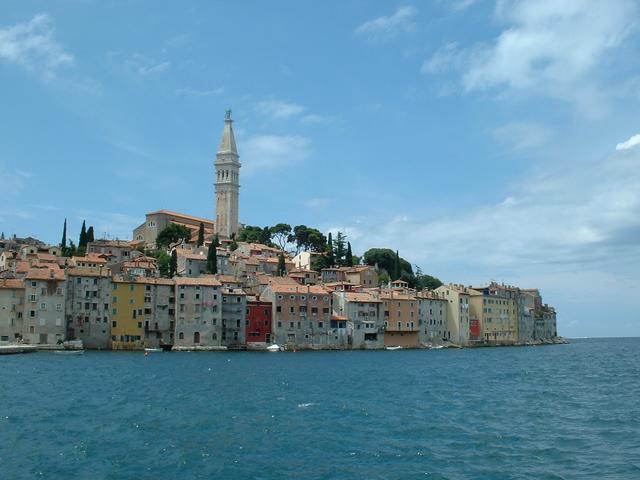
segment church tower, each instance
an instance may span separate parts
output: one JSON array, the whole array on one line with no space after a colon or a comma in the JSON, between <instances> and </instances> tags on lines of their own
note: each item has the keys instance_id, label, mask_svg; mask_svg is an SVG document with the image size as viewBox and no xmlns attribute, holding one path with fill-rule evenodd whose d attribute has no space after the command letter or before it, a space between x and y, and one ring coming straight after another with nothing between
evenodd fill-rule
<instances>
[{"instance_id":1,"label":"church tower","mask_svg":"<svg viewBox=\"0 0 640 480\"><path fill-rule=\"evenodd\" d=\"M226 112L221 140L214 164L215 168L215 184L216 206L215 229L217 234L223 238L229 238L238 232L239 192L239 170L241 166L236 146L232 125L231 110L227 110Z\"/></svg>"}]
</instances>

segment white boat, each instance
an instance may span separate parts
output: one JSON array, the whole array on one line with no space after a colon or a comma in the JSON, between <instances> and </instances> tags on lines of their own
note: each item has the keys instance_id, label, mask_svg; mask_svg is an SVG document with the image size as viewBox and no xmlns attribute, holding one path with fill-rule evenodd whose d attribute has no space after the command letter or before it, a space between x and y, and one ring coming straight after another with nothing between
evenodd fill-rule
<instances>
[{"instance_id":1,"label":"white boat","mask_svg":"<svg viewBox=\"0 0 640 480\"><path fill-rule=\"evenodd\" d=\"M388 346L384 348L387 350L399 350L403 348L402 346Z\"/></svg>"},{"instance_id":2,"label":"white boat","mask_svg":"<svg viewBox=\"0 0 640 480\"><path fill-rule=\"evenodd\" d=\"M54 350L53 352L54 354L63 355L83 355L85 351L83 350Z\"/></svg>"},{"instance_id":3,"label":"white boat","mask_svg":"<svg viewBox=\"0 0 640 480\"><path fill-rule=\"evenodd\" d=\"M436 345L429 348L432 349L442 349L445 347L441 345Z\"/></svg>"},{"instance_id":4,"label":"white boat","mask_svg":"<svg viewBox=\"0 0 640 480\"><path fill-rule=\"evenodd\" d=\"M274 344L267 347L266 350L270 352L277 352L281 351L281 347L279 345L275 344Z\"/></svg>"},{"instance_id":5,"label":"white boat","mask_svg":"<svg viewBox=\"0 0 640 480\"><path fill-rule=\"evenodd\" d=\"M144 351L147 352L161 352L164 351L160 348L145 348Z\"/></svg>"}]
</instances>

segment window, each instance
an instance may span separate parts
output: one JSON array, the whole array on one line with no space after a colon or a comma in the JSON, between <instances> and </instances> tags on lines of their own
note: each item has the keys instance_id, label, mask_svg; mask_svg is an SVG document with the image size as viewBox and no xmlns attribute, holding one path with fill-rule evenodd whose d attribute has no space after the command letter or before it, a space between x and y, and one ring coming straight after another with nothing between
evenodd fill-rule
<instances>
[{"instance_id":1,"label":"window","mask_svg":"<svg viewBox=\"0 0 640 480\"><path fill-rule=\"evenodd\" d=\"M116 321L112 321L112 328L116 328L117 327L117 323Z\"/></svg>"},{"instance_id":2,"label":"window","mask_svg":"<svg viewBox=\"0 0 640 480\"><path fill-rule=\"evenodd\" d=\"M276 312L280 313L281 311L282 313L282 308L279 304L276 308Z\"/></svg>"},{"instance_id":3,"label":"window","mask_svg":"<svg viewBox=\"0 0 640 480\"><path fill-rule=\"evenodd\" d=\"M321 320L319 323L318 321L318 326L319 328L323 328L323 323Z\"/></svg>"},{"instance_id":4,"label":"window","mask_svg":"<svg viewBox=\"0 0 640 480\"><path fill-rule=\"evenodd\" d=\"M46 310L46 305L45 303L41 303L40 306L40 310Z\"/></svg>"}]
</instances>

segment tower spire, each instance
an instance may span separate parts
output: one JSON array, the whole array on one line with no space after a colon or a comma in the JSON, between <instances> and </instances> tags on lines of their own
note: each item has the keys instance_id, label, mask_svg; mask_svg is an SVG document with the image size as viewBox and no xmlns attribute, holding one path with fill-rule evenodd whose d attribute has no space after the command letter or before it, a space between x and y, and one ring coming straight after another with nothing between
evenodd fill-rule
<instances>
[{"instance_id":1,"label":"tower spire","mask_svg":"<svg viewBox=\"0 0 640 480\"><path fill-rule=\"evenodd\" d=\"M227 109L225 113L225 122L218 152L218 154L226 154L230 153L233 154L238 155L234 134L232 124L233 122L232 117L232 113L231 109Z\"/></svg>"}]
</instances>

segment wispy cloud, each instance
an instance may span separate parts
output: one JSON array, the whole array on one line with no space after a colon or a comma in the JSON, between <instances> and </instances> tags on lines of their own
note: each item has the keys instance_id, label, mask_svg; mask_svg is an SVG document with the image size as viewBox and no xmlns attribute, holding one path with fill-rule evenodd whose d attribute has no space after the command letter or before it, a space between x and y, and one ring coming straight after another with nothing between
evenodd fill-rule
<instances>
[{"instance_id":1,"label":"wispy cloud","mask_svg":"<svg viewBox=\"0 0 640 480\"><path fill-rule=\"evenodd\" d=\"M256 135L246 138L243 142L243 171L250 173L261 170L278 169L297 164L305 160L310 153L311 142L309 138L303 136L293 135Z\"/></svg>"},{"instance_id":2,"label":"wispy cloud","mask_svg":"<svg viewBox=\"0 0 640 480\"><path fill-rule=\"evenodd\" d=\"M27 186L29 179L33 177L33 174L29 171L17 168L10 167L0 164L0 192L6 195L14 195L23 190Z\"/></svg>"},{"instance_id":3,"label":"wispy cloud","mask_svg":"<svg viewBox=\"0 0 640 480\"><path fill-rule=\"evenodd\" d=\"M316 208L321 209L326 208L330 205L330 200L327 198L320 197L316 197L306 200L304 203L304 205L310 208Z\"/></svg>"},{"instance_id":4,"label":"wispy cloud","mask_svg":"<svg viewBox=\"0 0 640 480\"><path fill-rule=\"evenodd\" d=\"M632 148L638 145L640 145L640 134L637 134L632 136L627 140L616 145L616 150L620 151L621 150L627 150Z\"/></svg>"},{"instance_id":5,"label":"wispy cloud","mask_svg":"<svg viewBox=\"0 0 640 480\"><path fill-rule=\"evenodd\" d=\"M502 143L510 146L513 151L520 151L536 149L545 145L551 140L552 134L551 129L541 124L529 122L512 122L499 126L492 130L493 135Z\"/></svg>"},{"instance_id":6,"label":"wispy cloud","mask_svg":"<svg viewBox=\"0 0 640 480\"><path fill-rule=\"evenodd\" d=\"M181 96L204 97L209 97L222 95L224 92L224 87L213 88L215 89L200 90L187 87L188 88L181 88L176 90L176 94Z\"/></svg>"},{"instance_id":7,"label":"wispy cloud","mask_svg":"<svg viewBox=\"0 0 640 480\"><path fill-rule=\"evenodd\" d=\"M301 120L302 123L310 125L325 125L333 123L336 120L336 116L313 114L307 114L302 117Z\"/></svg>"},{"instance_id":8,"label":"wispy cloud","mask_svg":"<svg viewBox=\"0 0 640 480\"><path fill-rule=\"evenodd\" d=\"M0 29L0 59L18 64L30 71L36 71L46 80L53 78L57 70L62 67L72 65L74 61L74 56L65 50L55 37L55 24L52 18L47 14L42 13L35 16L29 21Z\"/></svg>"},{"instance_id":9,"label":"wispy cloud","mask_svg":"<svg viewBox=\"0 0 640 480\"><path fill-rule=\"evenodd\" d=\"M401 33L407 33L412 32L417 28L414 19L417 13L417 9L412 6L405 6L398 8L391 16L382 16L369 20L358 26L355 30L354 34L373 42L384 41L392 39Z\"/></svg>"},{"instance_id":10,"label":"wispy cloud","mask_svg":"<svg viewBox=\"0 0 640 480\"><path fill-rule=\"evenodd\" d=\"M475 4L477 0L456 0L451 3L451 6L454 10L459 11L463 11L469 8Z\"/></svg>"},{"instance_id":11,"label":"wispy cloud","mask_svg":"<svg viewBox=\"0 0 640 480\"><path fill-rule=\"evenodd\" d=\"M301 114L304 110L303 106L294 103L273 99L262 101L257 104L256 108L259 113L271 119L287 119Z\"/></svg>"},{"instance_id":12,"label":"wispy cloud","mask_svg":"<svg viewBox=\"0 0 640 480\"><path fill-rule=\"evenodd\" d=\"M599 264L640 265L640 149L615 153L596 163L577 162L573 165L555 166L544 171L529 172L523 181L511 185L510 192L502 201L456 211L455 215L424 219L415 214L397 216L376 226L370 225L370 232L357 247L363 250L370 247L396 245L412 262L428 262L447 268L454 264L461 265L468 270L503 272L520 275L578 268Z\"/></svg>"},{"instance_id":13,"label":"wispy cloud","mask_svg":"<svg viewBox=\"0 0 640 480\"><path fill-rule=\"evenodd\" d=\"M638 5L630 0L619 0L613 9L609 3L593 0L580 0L561 2L554 0L502 0L497 2L494 14L496 21L504 25L504 29L495 40L460 49L449 46L437 51L422 67L423 73L434 73L448 68L461 70L461 84L466 91L482 91L496 88L512 93L538 94L573 103L585 113L596 116L606 111L607 105L606 93L598 82L600 69L604 69L605 61L612 61L609 53L629 37L638 18Z\"/></svg>"},{"instance_id":14,"label":"wispy cloud","mask_svg":"<svg viewBox=\"0 0 640 480\"><path fill-rule=\"evenodd\" d=\"M107 52L107 58L115 63L118 68L123 68L127 71L141 77L157 75L167 71L171 67L171 63L168 61L163 61L138 53L134 53L130 54L117 51Z\"/></svg>"},{"instance_id":15,"label":"wispy cloud","mask_svg":"<svg viewBox=\"0 0 640 480\"><path fill-rule=\"evenodd\" d=\"M138 73L143 76L151 75L152 74L161 73L167 70L170 66L170 62L166 61L163 62L146 66L143 65L138 68Z\"/></svg>"}]
</instances>

